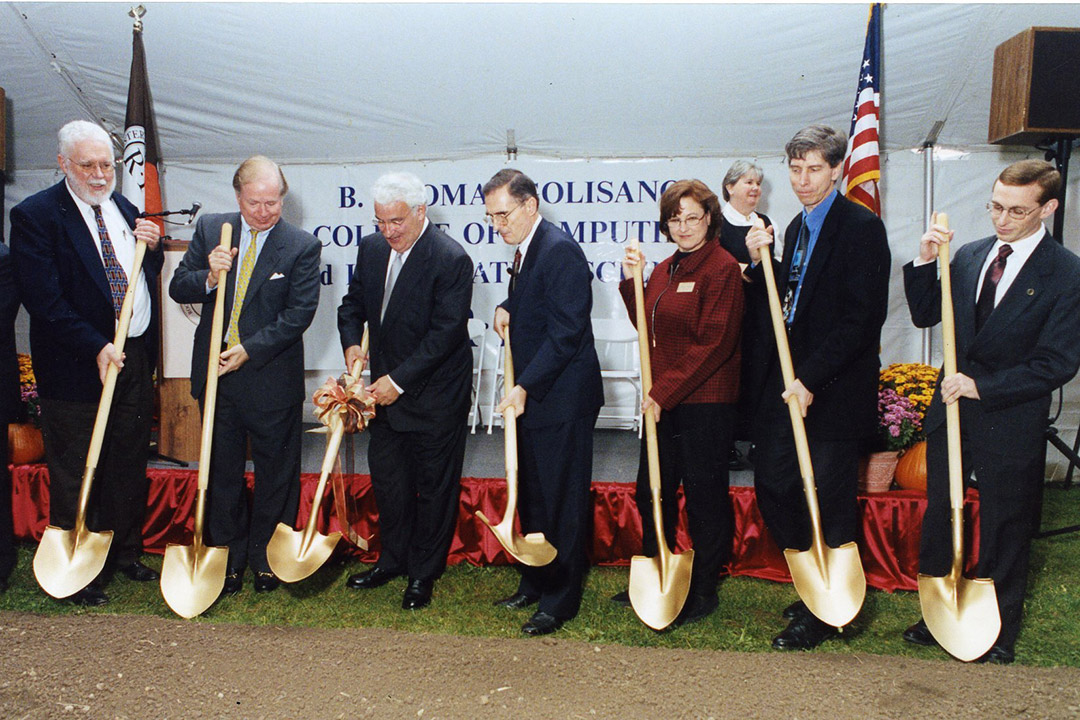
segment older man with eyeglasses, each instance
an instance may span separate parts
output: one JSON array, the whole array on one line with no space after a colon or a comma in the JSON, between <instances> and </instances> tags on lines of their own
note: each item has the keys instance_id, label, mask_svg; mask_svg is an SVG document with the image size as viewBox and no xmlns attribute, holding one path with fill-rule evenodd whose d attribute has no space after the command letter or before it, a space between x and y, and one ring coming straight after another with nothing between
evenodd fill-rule
<instances>
[{"instance_id":1,"label":"older man with eyeglasses","mask_svg":"<svg viewBox=\"0 0 1080 720\"><path fill-rule=\"evenodd\" d=\"M467 329L472 293L473 263L463 248L427 218L427 190L417 176L407 173L391 173L378 178L372 190L377 232L360 239L354 274L338 311L338 327L347 367L362 357L360 347L365 321L369 327L371 390L378 407L369 427L368 459L379 517L380 555L376 567L348 578L347 588L375 589L404 574L408 579L401 608L418 609L430 604L435 581L444 571L456 520L472 379L472 351Z\"/></svg>"},{"instance_id":2,"label":"older man with eyeglasses","mask_svg":"<svg viewBox=\"0 0 1080 720\"><path fill-rule=\"evenodd\" d=\"M101 605L109 601L103 587L117 569L134 581L154 581L159 574L141 563L143 522L148 490L146 475L153 410L152 375L156 364L158 303L155 287L163 260L157 224L137 217L139 210L115 190L115 164L112 139L100 126L84 121L72 121L60 128L58 162L65 179L26 199L11 210L11 254L22 301L29 313L31 353L42 409L42 426L50 483L50 524L64 528L73 528L90 440L107 368L111 363L119 369L111 415L97 467L94 496L87 512L91 530L112 530L114 534L105 570L100 577L69 598L79 605ZM117 352L113 342L121 304L128 284L134 283L133 310L123 355ZM145 240L148 249L139 276L132 278L136 239Z\"/></svg>"},{"instance_id":3,"label":"older man with eyeglasses","mask_svg":"<svg viewBox=\"0 0 1080 720\"><path fill-rule=\"evenodd\" d=\"M981 499L977 577L993 578L1001 619L1001 633L982 661L1004 664L1013 662L1028 574L1031 534L1038 526L1045 466L1045 434L1053 390L1072 379L1080 366L1080 259L1051 236L1043 222L1057 210L1062 177L1052 164L1041 160L1022 160L1007 167L996 179L987 208L996 234L958 247L950 264L956 335L957 373L941 378L923 424L928 436L927 506L922 526L919 572L940 577L949 574L952 553L945 404L959 403L965 481L976 478ZM904 267L905 290L913 321L917 327L930 327L941 321L941 293L937 266L938 246L951 240L954 232L935 224L921 237L918 257ZM904 640L921 645L937 644L923 620L904 631Z\"/></svg>"}]
</instances>

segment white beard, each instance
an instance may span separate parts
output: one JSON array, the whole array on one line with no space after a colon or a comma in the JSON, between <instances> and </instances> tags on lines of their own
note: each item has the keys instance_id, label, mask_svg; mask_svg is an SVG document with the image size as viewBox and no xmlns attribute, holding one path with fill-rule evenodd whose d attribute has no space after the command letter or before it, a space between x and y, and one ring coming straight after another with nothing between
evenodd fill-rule
<instances>
[{"instance_id":1,"label":"white beard","mask_svg":"<svg viewBox=\"0 0 1080 720\"><path fill-rule=\"evenodd\" d=\"M100 205L110 198L115 188L116 182L115 176L103 186L94 187L89 184L81 182L70 174L66 174L67 180L70 187L79 198L91 206Z\"/></svg>"}]
</instances>

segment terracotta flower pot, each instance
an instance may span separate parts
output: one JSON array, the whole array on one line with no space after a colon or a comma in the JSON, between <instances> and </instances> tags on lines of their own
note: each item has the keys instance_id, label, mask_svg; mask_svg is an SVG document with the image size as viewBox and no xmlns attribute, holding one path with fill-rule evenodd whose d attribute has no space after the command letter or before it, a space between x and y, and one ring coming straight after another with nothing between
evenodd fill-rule
<instances>
[{"instance_id":1,"label":"terracotta flower pot","mask_svg":"<svg viewBox=\"0 0 1080 720\"><path fill-rule=\"evenodd\" d=\"M884 451L869 454L861 460L860 465L859 489L863 492L870 493L887 492L891 486L898 461L898 451Z\"/></svg>"},{"instance_id":2,"label":"terracotta flower pot","mask_svg":"<svg viewBox=\"0 0 1080 720\"><path fill-rule=\"evenodd\" d=\"M8 424L9 459L11 464L18 465L38 462L44 458L44 444L41 430L32 424L25 423Z\"/></svg>"},{"instance_id":3,"label":"terracotta flower pot","mask_svg":"<svg viewBox=\"0 0 1080 720\"><path fill-rule=\"evenodd\" d=\"M926 441L922 441L908 448L899 459L896 469L895 478L898 485L903 489L910 490L926 491L927 476Z\"/></svg>"}]
</instances>

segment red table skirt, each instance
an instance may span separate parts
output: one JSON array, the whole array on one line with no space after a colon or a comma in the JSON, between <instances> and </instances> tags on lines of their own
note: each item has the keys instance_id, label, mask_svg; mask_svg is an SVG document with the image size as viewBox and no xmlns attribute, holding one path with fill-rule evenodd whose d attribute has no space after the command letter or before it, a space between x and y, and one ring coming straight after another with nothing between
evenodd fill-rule
<instances>
[{"instance_id":1,"label":"red table skirt","mask_svg":"<svg viewBox=\"0 0 1080 720\"><path fill-rule=\"evenodd\" d=\"M862 524L859 546L868 584L886 591L917 589L918 545L926 495L920 492L896 491L859 496ZM500 519L505 505L505 483L504 479L463 478L457 524L449 555L449 564L498 565L509 564L512 560L474 513L481 509L489 519ZM146 551L162 554L168 543L190 544L193 530L193 512L197 489L195 471L188 469L148 469L150 484L147 516L143 531ZM641 546L641 522L636 509L633 483L593 482L592 489L594 508L594 528L591 558L594 565L625 566ZM730 573L790 583L790 577L782 553L769 536L758 511L752 487L731 487L735 519L734 543ZM17 539L38 540L48 522L48 473L44 464L12 467L14 528ZM377 512L369 475L348 475L344 477L346 489L356 502L354 528L363 537L371 538L369 551L364 552L344 542L339 544L365 562L373 562L378 558ZM973 570L978 554L978 494L970 489L966 498L968 570ZM314 474L303 474L297 528L307 521L318 477ZM328 487L320 512L319 530L326 533L340 528ZM679 550L690 546L683 512L676 537Z\"/></svg>"}]
</instances>

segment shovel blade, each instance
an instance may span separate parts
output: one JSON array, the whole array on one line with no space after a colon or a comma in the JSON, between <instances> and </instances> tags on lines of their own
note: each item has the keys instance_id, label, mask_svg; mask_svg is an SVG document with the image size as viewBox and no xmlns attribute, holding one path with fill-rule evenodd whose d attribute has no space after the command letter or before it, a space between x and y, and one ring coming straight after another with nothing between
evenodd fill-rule
<instances>
[{"instance_id":1,"label":"shovel blade","mask_svg":"<svg viewBox=\"0 0 1080 720\"><path fill-rule=\"evenodd\" d=\"M918 591L923 618L934 637L945 650L962 661L971 661L979 658L989 651L999 636L1001 623L995 588L992 579L974 579L931 576L920 574L918 578Z\"/></svg>"},{"instance_id":2,"label":"shovel blade","mask_svg":"<svg viewBox=\"0 0 1080 720\"><path fill-rule=\"evenodd\" d=\"M476 511L476 516L489 528L506 552L523 564L532 567L540 567L551 563L557 555L557 549L547 541L543 533L536 532L521 536L507 523L492 524L482 511Z\"/></svg>"},{"instance_id":3,"label":"shovel blade","mask_svg":"<svg viewBox=\"0 0 1080 720\"><path fill-rule=\"evenodd\" d=\"M223 589L227 566L228 548L169 544L166 549L161 572L160 586L165 601L174 612L184 618L192 618L202 613L214 603Z\"/></svg>"},{"instance_id":4,"label":"shovel blade","mask_svg":"<svg viewBox=\"0 0 1080 720\"><path fill-rule=\"evenodd\" d=\"M34 557L33 564L35 576L41 587L50 595L57 598L65 598L83 589L99 575L105 564L113 536L113 531L92 532L84 528L81 532L66 530L51 525L46 527Z\"/></svg>"},{"instance_id":5,"label":"shovel blade","mask_svg":"<svg viewBox=\"0 0 1080 720\"><path fill-rule=\"evenodd\" d=\"M821 556L824 562L820 562L815 547L805 551L786 549L784 553L796 591L809 610L822 621L835 627L841 627L852 621L860 610L865 597L866 583L857 546L853 541L836 548L823 546Z\"/></svg>"},{"instance_id":6,"label":"shovel blade","mask_svg":"<svg viewBox=\"0 0 1080 720\"><path fill-rule=\"evenodd\" d=\"M666 568L662 568L661 557L634 556L631 560L629 583L629 597L634 611L644 624L655 630L662 630L673 622L682 610L689 593L694 550L688 550L682 553L669 555Z\"/></svg>"},{"instance_id":7,"label":"shovel blade","mask_svg":"<svg viewBox=\"0 0 1080 720\"><path fill-rule=\"evenodd\" d=\"M308 577L321 567L331 555L342 535L339 531L326 535L315 532L305 549L302 531L295 530L286 524L279 522L266 548L268 562L273 573L282 581L290 583L299 581Z\"/></svg>"}]
</instances>

